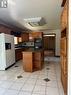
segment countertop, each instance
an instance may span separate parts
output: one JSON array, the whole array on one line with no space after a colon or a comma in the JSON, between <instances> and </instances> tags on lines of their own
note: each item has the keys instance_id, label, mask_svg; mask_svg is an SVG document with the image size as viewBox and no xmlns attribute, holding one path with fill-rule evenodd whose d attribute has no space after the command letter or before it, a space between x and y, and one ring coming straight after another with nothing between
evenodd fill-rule
<instances>
[{"instance_id":1,"label":"countertop","mask_svg":"<svg viewBox=\"0 0 71 95\"><path fill-rule=\"evenodd\" d=\"M30 48L26 49L23 51L21 52L42 52L43 50L44 49L39 49Z\"/></svg>"}]
</instances>

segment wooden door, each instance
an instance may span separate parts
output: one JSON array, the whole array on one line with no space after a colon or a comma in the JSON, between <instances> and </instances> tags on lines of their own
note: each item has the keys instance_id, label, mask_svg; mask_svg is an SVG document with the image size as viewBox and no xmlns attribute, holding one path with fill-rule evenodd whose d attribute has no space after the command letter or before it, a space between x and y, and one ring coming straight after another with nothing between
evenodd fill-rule
<instances>
[{"instance_id":1,"label":"wooden door","mask_svg":"<svg viewBox=\"0 0 71 95\"><path fill-rule=\"evenodd\" d=\"M44 44L44 50L47 51L48 54L46 55L50 56L51 54L51 56L55 55L55 36L46 36L43 38Z\"/></svg>"}]
</instances>

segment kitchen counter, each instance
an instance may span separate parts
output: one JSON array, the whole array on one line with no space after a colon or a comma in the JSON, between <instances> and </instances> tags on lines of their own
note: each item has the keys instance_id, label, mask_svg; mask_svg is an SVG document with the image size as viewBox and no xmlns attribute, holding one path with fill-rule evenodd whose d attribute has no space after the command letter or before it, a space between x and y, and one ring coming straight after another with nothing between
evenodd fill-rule
<instances>
[{"instance_id":1,"label":"kitchen counter","mask_svg":"<svg viewBox=\"0 0 71 95\"><path fill-rule=\"evenodd\" d=\"M24 52L40 52L44 50L42 49L36 49L32 48L28 48L23 51Z\"/></svg>"},{"instance_id":2,"label":"kitchen counter","mask_svg":"<svg viewBox=\"0 0 71 95\"><path fill-rule=\"evenodd\" d=\"M44 60L43 53L44 55L43 49L36 50L33 48L30 48L26 49L26 50L22 52L23 58L23 69L27 72L33 72L33 71L42 69L43 65L43 58Z\"/></svg>"},{"instance_id":3,"label":"kitchen counter","mask_svg":"<svg viewBox=\"0 0 71 95\"><path fill-rule=\"evenodd\" d=\"M20 48L15 48L15 61L18 61L22 59L22 51L24 51L24 48L22 48L18 47Z\"/></svg>"}]
</instances>

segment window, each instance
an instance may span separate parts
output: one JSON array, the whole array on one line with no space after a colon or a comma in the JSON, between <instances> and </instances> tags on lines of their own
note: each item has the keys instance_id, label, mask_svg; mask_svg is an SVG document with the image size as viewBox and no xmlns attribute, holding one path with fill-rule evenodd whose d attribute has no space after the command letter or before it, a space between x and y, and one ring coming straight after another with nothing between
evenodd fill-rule
<instances>
[{"instance_id":1,"label":"window","mask_svg":"<svg viewBox=\"0 0 71 95\"><path fill-rule=\"evenodd\" d=\"M22 38L20 37L14 37L14 44L19 44L17 43L22 42Z\"/></svg>"}]
</instances>

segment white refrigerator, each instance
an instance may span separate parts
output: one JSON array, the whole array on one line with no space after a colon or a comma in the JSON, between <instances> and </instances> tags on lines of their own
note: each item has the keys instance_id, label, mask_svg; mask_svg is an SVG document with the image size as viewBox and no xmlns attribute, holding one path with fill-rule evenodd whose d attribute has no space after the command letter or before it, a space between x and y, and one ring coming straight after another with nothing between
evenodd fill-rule
<instances>
[{"instance_id":1,"label":"white refrigerator","mask_svg":"<svg viewBox=\"0 0 71 95\"><path fill-rule=\"evenodd\" d=\"M0 35L0 70L4 70L10 66L15 63L15 51L14 40L14 36L12 35L10 35L2 33Z\"/></svg>"}]
</instances>

